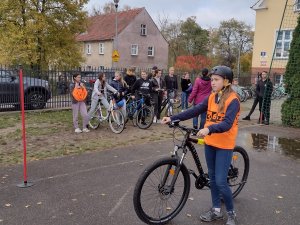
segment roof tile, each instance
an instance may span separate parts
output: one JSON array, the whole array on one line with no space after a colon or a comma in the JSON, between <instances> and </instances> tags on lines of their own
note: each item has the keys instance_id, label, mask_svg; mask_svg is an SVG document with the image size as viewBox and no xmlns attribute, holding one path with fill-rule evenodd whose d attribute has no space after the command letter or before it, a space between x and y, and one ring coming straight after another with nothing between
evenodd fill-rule
<instances>
[{"instance_id":1,"label":"roof tile","mask_svg":"<svg viewBox=\"0 0 300 225\"><path fill-rule=\"evenodd\" d=\"M76 38L77 41L97 41L113 39L115 35L115 13L111 13L107 14L90 17L88 20L89 26L88 24L87 32L78 35ZM118 33L119 33L128 26L131 22L144 8L137 8L131 10L118 12Z\"/></svg>"}]
</instances>

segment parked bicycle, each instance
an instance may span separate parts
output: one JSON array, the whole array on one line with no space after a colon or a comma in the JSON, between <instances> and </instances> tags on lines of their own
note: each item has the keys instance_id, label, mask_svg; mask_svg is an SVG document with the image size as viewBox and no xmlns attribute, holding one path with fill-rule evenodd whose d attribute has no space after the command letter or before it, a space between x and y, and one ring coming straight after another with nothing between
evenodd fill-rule
<instances>
[{"instance_id":1,"label":"parked bicycle","mask_svg":"<svg viewBox=\"0 0 300 225\"><path fill-rule=\"evenodd\" d=\"M89 127L93 129L97 129L100 125L102 122L107 121L108 122L110 127L113 132L118 134L122 132L124 129L125 123L125 119L123 114L118 108L115 103L115 101L112 97L112 95L111 95L107 98L111 99L109 101L109 107L107 110L102 106L100 99L98 105L89 122Z\"/></svg>"},{"instance_id":2,"label":"parked bicycle","mask_svg":"<svg viewBox=\"0 0 300 225\"><path fill-rule=\"evenodd\" d=\"M205 187L210 187L208 174L203 169L195 147L192 143L204 144L204 140L190 138L190 134L196 130L181 125L175 121L168 126L174 128L174 142L178 139L175 131L181 131L184 137L179 142L179 144L175 144L171 157L161 158L146 168L140 176L136 184L134 192L133 200L135 212L142 221L148 224L163 224L173 219L183 208L188 198L190 190L190 173L195 179L195 188L202 189ZM233 155L227 179L232 191L233 199L239 194L247 181L249 170L249 158L247 153L241 146L236 146L233 151ZM198 175L195 171L188 169L184 163L185 157L189 150L192 155L198 171Z\"/></svg>"},{"instance_id":3,"label":"parked bicycle","mask_svg":"<svg viewBox=\"0 0 300 225\"><path fill-rule=\"evenodd\" d=\"M131 98L130 95L127 96L126 111L127 114L126 123L130 120L132 120L134 125L136 125L140 128L142 129L146 129L150 127L152 125L153 121L154 113L152 107L148 106L145 104L146 98L150 99L150 95L148 95L141 93L137 93L140 97L140 98L136 100Z\"/></svg>"},{"instance_id":4,"label":"parked bicycle","mask_svg":"<svg viewBox=\"0 0 300 225\"><path fill-rule=\"evenodd\" d=\"M167 93L168 93L166 97L163 101L159 110L160 114L164 112L165 117L166 116L169 116L174 115L179 113L181 109L181 102L180 100L176 98L176 95L174 90L168 90Z\"/></svg>"}]
</instances>

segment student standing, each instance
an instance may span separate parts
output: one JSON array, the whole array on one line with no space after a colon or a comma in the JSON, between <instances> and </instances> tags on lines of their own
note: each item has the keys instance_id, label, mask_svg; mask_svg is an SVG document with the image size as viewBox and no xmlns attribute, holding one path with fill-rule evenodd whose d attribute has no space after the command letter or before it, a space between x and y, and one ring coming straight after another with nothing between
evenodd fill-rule
<instances>
[{"instance_id":1,"label":"student standing","mask_svg":"<svg viewBox=\"0 0 300 225\"><path fill-rule=\"evenodd\" d=\"M70 85L70 91L72 104L73 124L75 129L75 133L89 132L89 128L88 130L87 127L89 121L89 117L87 111L86 103L85 103L87 95L87 91L84 85L81 81L81 75L79 74L74 74L73 77L73 81ZM82 131L79 127L78 122L78 116L79 112L80 112L83 122L83 127Z\"/></svg>"},{"instance_id":2,"label":"student standing","mask_svg":"<svg viewBox=\"0 0 300 225\"><path fill-rule=\"evenodd\" d=\"M212 87L211 86L211 79L208 75L208 70L209 69L205 68L203 69L202 70L202 76L197 78L194 83L193 87L192 92L189 97L188 101L191 103L193 102L194 107L198 104L200 103L211 94ZM201 121L200 122L199 129L203 129L206 119L206 112L203 112L200 117ZM198 122L199 116L197 116L193 118L193 125L194 129L198 129Z\"/></svg>"},{"instance_id":3,"label":"student standing","mask_svg":"<svg viewBox=\"0 0 300 225\"><path fill-rule=\"evenodd\" d=\"M201 215L200 218L202 221L209 222L223 218L223 214L221 211L221 197L224 201L228 217L226 225L236 225L236 215L233 203L232 193L227 181L227 177L232 158L234 148L238 131L238 120L240 112L240 104L239 99L235 92L232 90L231 85L233 78L233 72L229 67L223 66L215 66L211 72L211 84L213 92L201 103L194 107L186 111L171 117L164 117L162 123L168 123L175 120L183 121L194 117L204 112L207 112L205 127L198 132L196 136L204 137L205 145L205 154L209 177L210 179L210 188L212 201L212 205L211 209Z\"/></svg>"},{"instance_id":4,"label":"student standing","mask_svg":"<svg viewBox=\"0 0 300 225\"><path fill-rule=\"evenodd\" d=\"M186 71L181 79L181 86L182 90L181 97L181 101L182 111L185 111L183 110L188 109L188 99L190 92L189 93L188 89L189 91L191 84L192 86L191 81L189 77L189 73L187 72Z\"/></svg>"}]
</instances>

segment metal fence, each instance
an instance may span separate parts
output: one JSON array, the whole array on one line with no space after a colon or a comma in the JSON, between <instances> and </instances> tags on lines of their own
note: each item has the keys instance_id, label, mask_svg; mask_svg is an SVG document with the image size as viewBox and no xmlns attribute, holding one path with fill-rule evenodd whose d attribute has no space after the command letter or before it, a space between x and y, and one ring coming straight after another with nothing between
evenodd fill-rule
<instances>
[{"instance_id":1,"label":"metal fence","mask_svg":"<svg viewBox=\"0 0 300 225\"><path fill-rule=\"evenodd\" d=\"M92 91L93 85L100 72L104 72L109 83L112 81L116 70L121 71L125 76L126 69L122 68L118 69L110 68L98 69L100 68L92 68L85 70L79 68L73 69L55 69L44 71L40 71L23 68L25 104L25 109L38 109L63 108L72 106L70 97L69 86L72 81L72 75L76 73L81 74L83 82L84 81L90 95ZM13 68L4 66L0 66L0 111L13 110L20 110L19 73L19 68ZM250 77L240 77L240 84L243 86L250 86ZM151 69L135 68L135 74L138 78L142 71L146 71L147 73L151 73ZM200 75L197 74L190 74L190 78L192 82ZM177 73L178 82L180 90L180 79L184 73L182 72ZM163 71L163 76L167 75L169 71ZM88 104L90 99L88 96Z\"/></svg>"}]
</instances>

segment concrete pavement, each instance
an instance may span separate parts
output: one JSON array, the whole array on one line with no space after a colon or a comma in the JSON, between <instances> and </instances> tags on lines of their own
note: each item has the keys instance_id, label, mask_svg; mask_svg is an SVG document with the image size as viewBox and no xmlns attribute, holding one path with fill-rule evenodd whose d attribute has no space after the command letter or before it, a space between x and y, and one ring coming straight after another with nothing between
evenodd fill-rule
<instances>
[{"instance_id":1,"label":"concrete pavement","mask_svg":"<svg viewBox=\"0 0 300 225\"><path fill-rule=\"evenodd\" d=\"M134 211L132 200L134 186L139 175L148 164L161 157L168 155L173 147L171 139L170 141L151 143L144 145L109 150L34 162L29 163L28 168L29 181L33 182L34 186L24 189L15 186L22 181L22 167L18 165L4 168L0 168L0 224L11 225L42 225L109 225L134 225L143 224L137 217ZM257 151L253 149L245 131L241 131L238 140L238 144L246 148L250 157L250 172L247 184L238 197L234 201L240 224L247 225L300 225L300 197L299 193L300 187L300 165L298 160L292 159L271 151ZM191 176L191 189L190 198L181 213L170 223L174 225L181 224L202 224L198 217L200 213L210 208L210 192L206 190L197 190L193 185L194 180ZM204 165L202 146L197 146L200 157ZM185 162L192 167L191 154ZM224 220L208 224L214 225L225 224Z\"/></svg>"}]
</instances>

